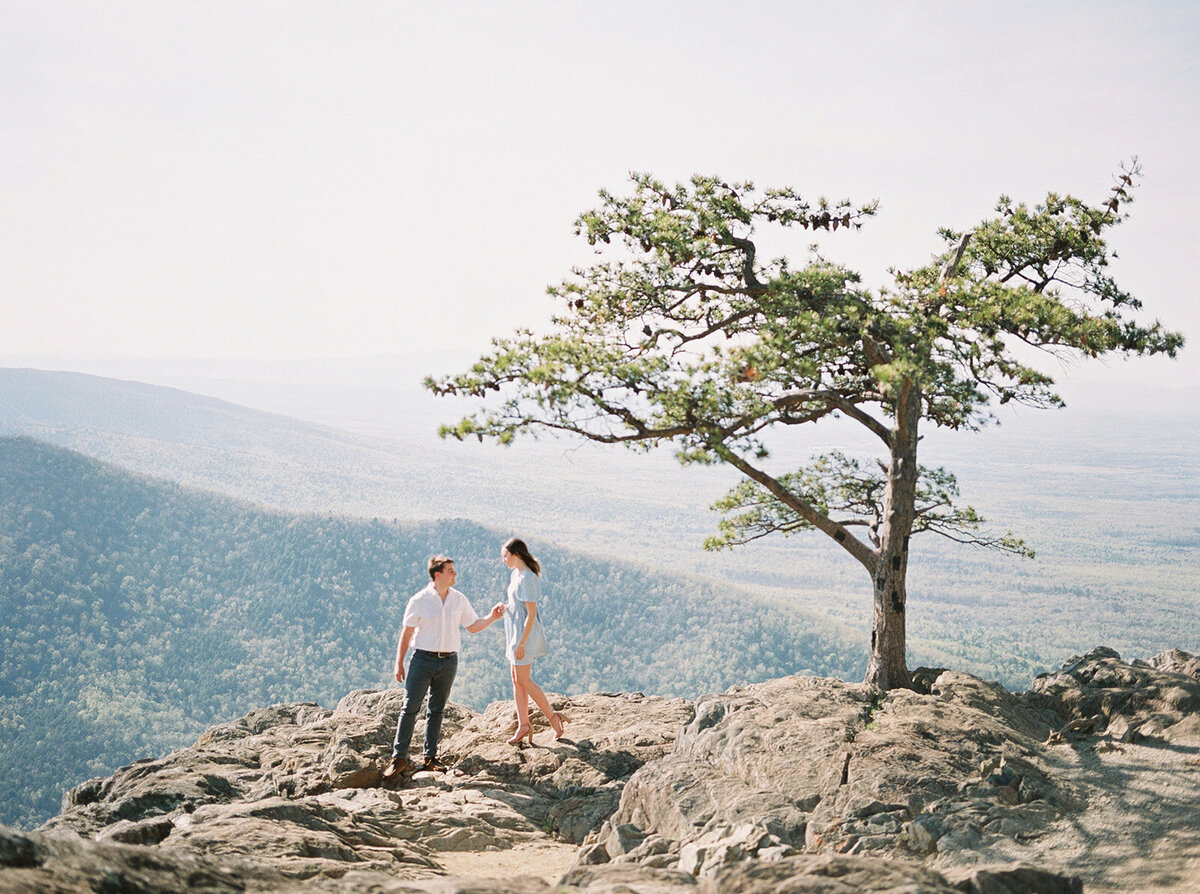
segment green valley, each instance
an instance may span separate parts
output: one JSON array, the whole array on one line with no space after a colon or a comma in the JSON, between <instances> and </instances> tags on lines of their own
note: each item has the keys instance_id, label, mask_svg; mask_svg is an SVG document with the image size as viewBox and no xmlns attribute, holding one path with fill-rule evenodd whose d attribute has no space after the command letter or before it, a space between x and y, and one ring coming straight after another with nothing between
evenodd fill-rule
<instances>
[{"instance_id":1,"label":"green valley","mask_svg":"<svg viewBox=\"0 0 1200 894\"><path fill-rule=\"evenodd\" d=\"M481 611L502 597L507 571L497 559L499 545L510 533L461 519L419 523L273 510L134 474L27 437L0 438L0 710L1 822L30 825L56 812L64 788L143 756L183 746L208 726L265 704L307 700L329 705L355 688L388 686L403 601L426 582L425 559L442 550L457 558L461 588ZM862 672L859 657L827 624L796 607L656 567L593 558L547 542L531 542L548 571L547 627L553 650L539 677L551 692L637 691L694 696L739 684L797 672L853 677ZM468 637L453 699L479 709L509 693L501 639L492 631Z\"/></svg>"}]
</instances>

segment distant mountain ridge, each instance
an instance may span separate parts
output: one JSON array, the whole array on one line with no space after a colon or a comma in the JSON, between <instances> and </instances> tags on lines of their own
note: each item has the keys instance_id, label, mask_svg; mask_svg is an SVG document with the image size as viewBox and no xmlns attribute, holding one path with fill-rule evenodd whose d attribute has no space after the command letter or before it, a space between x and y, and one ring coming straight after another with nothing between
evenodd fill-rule
<instances>
[{"instance_id":1,"label":"distant mountain ridge","mask_svg":"<svg viewBox=\"0 0 1200 894\"><path fill-rule=\"evenodd\" d=\"M0 425L14 432L34 427L52 431L70 427L128 435L150 436L173 440L190 439L209 440L213 433L212 423L215 417L241 418L265 429L273 416L284 429L317 429L284 417L243 408L229 402L176 389L130 381L106 379L74 372L21 369L0 369L0 387L5 395Z\"/></svg>"},{"instance_id":2,"label":"distant mountain ridge","mask_svg":"<svg viewBox=\"0 0 1200 894\"><path fill-rule=\"evenodd\" d=\"M276 414L250 409L219 399L170 388L77 373L22 369L0 369L0 434L24 434L139 471L218 491L283 506L295 501L305 505L291 508L320 510L329 507L332 499L304 472L307 465L331 461L318 455L323 446L336 445L337 451L369 459L376 452L371 440ZM296 481L296 489L284 494L280 481ZM389 468L403 468L403 462L389 456ZM389 443L388 450L403 450Z\"/></svg>"},{"instance_id":3,"label":"distant mountain ridge","mask_svg":"<svg viewBox=\"0 0 1200 894\"><path fill-rule=\"evenodd\" d=\"M24 437L0 438L0 640L8 644L0 657L0 822L27 823L52 814L64 787L140 756L184 744L209 725L265 703L309 700L329 704L350 688L388 685L403 602L427 581L426 556L443 550L456 557L463 590L480 610L501 597L507 574L496 555L507 533L462 520L417 524L274 511L142 476ZM790 672L859 674L842 643L814 631L814 621L800 611L736 596L736 590L576 554L545 543L537 550L547 569L547 625L553 651L539 675L546 689L562 692L623 689L684 696ZM479 708L509 692L500 638L494 630L466 639L454 700Z\"/></svg>"},{"instance_id":4,"label":"distant mountain ridge","mask_svg":"<svg viewBox=\"0 0 1200 894\"><path fill-rule=\"evenodd\" d=\"M623 460L616 482L599 478L608 468L561 459L546 464L545 456L455 443L420 443L358 435L172 388L66 372L0 368L0 434L25 434L139 472L293 511L330 511L352 515L429 519L466 516L484 524L511 525L534 536L550 536L562 531L568 515L577 543L601 543L600 553L626 552L633 543L623 527L614 534L609 516L636 518L642 543L653 532L657 543L677 544L680 518L706 518L706 502L673 505L670 516L647 512L644 491L657 483L654 463L631 465L619 452L609 456ZM687 556L701 556L699 531L689 549L675 551L672 557L690 572ZM721 483L711 490L714 497L725 489Z\"/></svg>"},{"instance_id":5,"label":"distant mountain ridge","mask_svg":"<svg viewBox=\"0 0 1200 894\"><path fill-rule=\"evenodd\" d=\"M353 434L168 388L75 374L0 369L0 430L28 434L136 471L295 512L327 512L410 521L455 517L599 556L619 556L647 567L700 574L757 598L781 599L811 613L812 633L865 650L870 614L870 592L856 565L823 536L769 537L730 552L705 553L700 546L717 521L707 507L733 483L728 469L680 467L665 453L642 455L561 441L523 442L511 448L436 440L431 432L437 409L453 419L455 408L418 404L416 387L378 390L363 404L348 390L339 411L319 418L390 418L403 437L381 438ZM1076 402L1062 414L1025 410L981 434L934 432L923 446L922 463L946 466L958 475L963 495L1001 531L1010 528L1039 552L1033 563L921 536L913 541L909 614L910 663L953 667L1021 689L1037 671L1101 641L1133 654L1153 654L1171 645L1200 652L1200 454L1194 449L1200 426L1186 406L1167 422L1158 414L1168 396L1155 393L1117 417L1134 394L1119 391L1105 415L1096 399ZM780 445L775 456L781 466L815 451L860 449L831 429L820 443ZM318 403L335 406L347 378L331 368ZM371 368L360 381L385 382L388 371ZM300 411L303 396L294 392L283 404Z\"/></svg>"}]
</instances>

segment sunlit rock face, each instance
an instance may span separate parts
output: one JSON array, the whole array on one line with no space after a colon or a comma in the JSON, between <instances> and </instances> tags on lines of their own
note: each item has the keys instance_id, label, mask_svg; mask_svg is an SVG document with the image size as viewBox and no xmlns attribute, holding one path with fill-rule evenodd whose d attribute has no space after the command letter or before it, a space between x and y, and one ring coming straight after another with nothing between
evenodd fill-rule
<instances>
[{"instance_id":1,"label":"sunlit rock face","mask_svg":"<svg viewBox=\"0 0 1200 894\"><path fill-rule=\"evenodd\" d=\"M536 716L533 746L506 744L516 724L511 703L496 703L481 713L452 705L444 722L441 755L454 768L448 773L419 772L396 792L379 788L402 696L399 690L351 692L332 710L311 704L276 705L208 730L195 745L82 784L66 795L62 813L32 834L0 829L0 891L338 891L605 891L1035 892L1172 889L1170 880L1200 877L1200 833L1194 829L1194 806L1200 799L1200 661L1178 650L1132 664L1100 648L1037 680L1029 692L1016 694L968 675L935 669L914 674L923 691L874 692L861 685L813 677L782 678L690 701L629 694L596 694L551 700L569 720L561 740Z\"/></svg>"},{"instance_id":2,"label":"sunlit rock face","mask_svg":"<svg viewBox=\"0 0 1200 894\"><path fill-rule=\"evenodd\" d=\"M835 680L808 678L777 679L697 700L695 718L679 733L673 753L640 769L626 785L618 811L581 850L580 863L631 862L713 876L746 860L772 861L813 854L866 855L920 862L952 874L977 867L1027 862L1058 874L1125 891L1145 885L1171 891L1174 878L1200 878L1200 834L1191 818L1200 793L1197 731L1200 717L1200 661L1176 649L1148 661L1125 663L1114 651L1101 648L1039 678L1029 692L1016 694L963 673L922 669L913 675L925 691L896 690L883 694Z\"/></svg>"},{"instance_id":3,"label":"sunlit rock face","mask_svg":"<svg viewBox=\"0 0 1200 894\"><path fill-rule=\"evenodd\" d=\"M385 873L389 878L416 879L446 875L439 855L475 851L494 852L548 839L570 847L600 827L616 807L624 782L641 766L670 752L676 732L692 718L692 704L682 699L598 694L554 701L567 720L566 736L557 742L541 716L534 716L534 746L515 747L505 742L516 726L511 703L497 703L481 714L451 704L443 721L440 757L454 767L450 773L418 772L400 791L379 788L381 769L386 763L404 693L399 690L351 692L333 711L310 704L275 705L206 731L192 747L122 768L111 777L87 781L66 794L63 812L38 830L46 834L71 832L99 842L151 846L161 852L253 864L258 870L293 879L341 878L348 870ZM419 722L413 741L419 746L424 730Z\"/></svg>"}]
</instances>

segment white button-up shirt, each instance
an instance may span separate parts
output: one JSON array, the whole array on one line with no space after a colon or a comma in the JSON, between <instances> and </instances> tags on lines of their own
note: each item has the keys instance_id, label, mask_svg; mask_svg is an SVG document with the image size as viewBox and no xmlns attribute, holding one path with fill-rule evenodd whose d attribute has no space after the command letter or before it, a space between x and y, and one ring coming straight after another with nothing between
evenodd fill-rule
<instances>
[{"instance_id":1,"label":"white button-up shirt","mask_svg":"<svg viewBox=\"0 0 1200 894\"><path fill-rule=\"evenodd\" d=\"M462 646L460 628L475 623L479 617L471 604L461 592L450 588L444 601L440 598L432 583L411 597L404 612L403 626L417 628L412 643L413 648L441 652L458 652Z\"/></svg>"}]
</instances>

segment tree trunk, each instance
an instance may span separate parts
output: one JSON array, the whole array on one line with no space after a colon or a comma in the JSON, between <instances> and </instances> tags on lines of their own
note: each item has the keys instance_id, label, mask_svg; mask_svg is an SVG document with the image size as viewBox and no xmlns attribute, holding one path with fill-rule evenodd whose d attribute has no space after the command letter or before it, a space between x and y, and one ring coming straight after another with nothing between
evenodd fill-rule
<instances>
[{"instance_id":1,"label":"tree trunk","mask_svg":"<svg viewBox=\"0 0 1200 894\"><path fill-rule=\"evenodd\" d=\"M870 652L865 681L869 685L882 691L912 686L906 658L906 580L909 540L915 516L915 502L918 472L917 458L918 426L921 405L919 388L910 383L903 386L897 402L884 503L877 562L873 574L874 605Z\"/></svg>"},{"instance_id":2,"label":"tree trunk","mask_svg":"<svg viewBox=\"0 0 1200 894\"><path fill-rule=\"evenodd\" d=\"M902 548L899 555L881 556L880 567L875 576L873 618L870 653L865 680L867 684L882 691L898 688L910 688L911 681L906 661L906 624L905 605L906 597L905 582L907 551Z\"/></svg>"}]
</instances>

